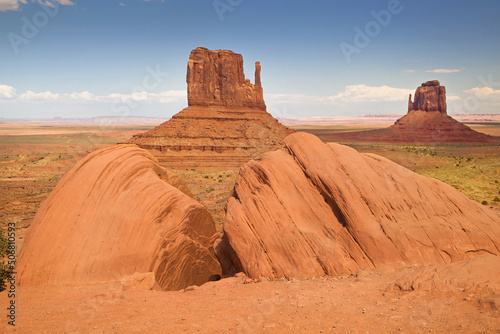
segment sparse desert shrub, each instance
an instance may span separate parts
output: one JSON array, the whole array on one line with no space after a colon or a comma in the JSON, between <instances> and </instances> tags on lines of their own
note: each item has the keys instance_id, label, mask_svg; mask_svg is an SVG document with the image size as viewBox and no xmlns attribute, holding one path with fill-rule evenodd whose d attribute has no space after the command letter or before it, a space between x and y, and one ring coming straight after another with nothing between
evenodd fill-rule
<instances>
[{"instance_id":1,"label":"sparse desert shrub","mask_svg":"<svg viewBox=\"0 0 500 334\"><path fill-rule=\"evenodd\" d=\"M8 255L9 252L8 247L8 241L6 237L4 235L3 231L0 231L0 292L5 290L6 288L6 281L7 279L10 274L8 267L5 262L4 258Z\"/></svg>"},{"instance_id":2,"label":"sparse desert shrub","mask_svg":"<svg viewBox=\"0 0 500 334\"><path fill-rule=\"evenodd\" d=\"M499 197L495 197L493 201L498 202L500 202L500 198Z\"/></svg>"},{"instance_id":3,"label":"sparse desert shrub","mask_svg":"<svg viewBox=\"0 0 500 334\"><path fill-rule=\"evenodd\" d=\"M488 202L484 200L484 202L483 200L481 204L484 205L488 205Z\"/></svg>"}]
</instances>

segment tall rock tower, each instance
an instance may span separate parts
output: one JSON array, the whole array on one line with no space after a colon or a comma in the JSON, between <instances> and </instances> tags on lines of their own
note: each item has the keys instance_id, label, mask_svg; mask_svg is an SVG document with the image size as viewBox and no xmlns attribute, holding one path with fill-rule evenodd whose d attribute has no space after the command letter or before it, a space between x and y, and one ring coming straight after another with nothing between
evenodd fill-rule
<instances>
[{"instance_id":1,"label":"tall rock tower","mask_svg":"<svg viewBox=\"0 0 500 334\"><path fill-rule=\"evenodd\" d=\"M409 105L408 112L413 110L432 111L438 111L442 113L446 114L447 110L446 99L446 90L444 86L441 86L438 80L432 80L424 83L416 89L414 102L412 102L412 98L411 93L409 99Z\"/></svg>"},{"instance_id":2,"label":"tall rock tower","mask_svg":"<svg viewBox=\"0 0 500 334\"><path fill-rule=\"evenodd\" d=\"M162 166L175 169L204 167L231 168L238 167L262 153L280 147L282 140L294 131L282 125L267 112L260 78L261 66L257 61L255 65L255 80L254 85L244 76L242 55L227 50L209 50L201 46L191 51L187 66L188 106L166 122L145 133L135 135L126 142L148 150L157 158Z\"/></svg>"},{"instance_id":3,"label":"tall rock tower","mask_svg":"<svg viewBox=\"0 0 500 334\"><path fill-rule=\"evenodd\" d=\"M223 106L233 108L245 107L266 110L260 78L260 63L256 61L255 82L253 86L243 73L243 57L239 54L226 50L221 50L211 51L203 47L199 47L191 52L187 69L188 99L188 106Z\"/></svg>"}]
</instances>

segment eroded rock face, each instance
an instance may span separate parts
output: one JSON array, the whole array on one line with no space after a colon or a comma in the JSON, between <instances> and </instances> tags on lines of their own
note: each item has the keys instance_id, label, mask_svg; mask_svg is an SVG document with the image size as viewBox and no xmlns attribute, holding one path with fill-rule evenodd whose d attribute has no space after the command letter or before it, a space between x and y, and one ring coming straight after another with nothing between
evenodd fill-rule
<instances>
[{"instance_id":1,"label":"eroded rock face","mask_svg":"<svg viewBox=\"0 0 500 334\"><path fill-rule=\"evenodd\" d=\"M316 137L305 133L297 133L286 137L284 149L264 154L259 160L252 160L241 169L233 193L228 202L223 238L216 244L216 252L226 273L244 271L250 278L267 277L304 277L355 273L360 269L382 265L406 265L448 263L487 253L499 255L500 241L500 219L492 212L467 198L457 190L439 181L418 175L382 157L371 154L361 154L351 148L337 144L325 144Z\"/></svg>"},{"instance_id":2,"label":"eroded rock face","mask_svg":"<svg viewBox=\"0 0 500 334\"><path fill-rule=\"evenodd\" d=\"M216 232L212 217L202 204L195 201L183 181L172 173L162 168L151 154L133 145L118 145L92 152L65 175L39 209L30 227L18 261L19 283L24 286L43 285L74 285L118 281L135 274L148 273L156 278L156 283L164 290L177 290L195 284L201 284L209 280L210 276L222 272L214 255L212 246Z\"/></svg>"},{"instance_id":3,"label":"eroded rock face","mask_svg":"<svg viewBox=\"0 0 500 334\"><path fill-rule=\"evenodd\" d=\"M189 106L215 106L236 107L257 108L262 110L266 109L263 97L263 92L260 80L260 63L256 62L255 81L255 85L251 84L249 80L245 78L243 70L243 56L228 50L216 50L212 51L202 47L192 50L188 63L187 72L188 96L188 102Z\"/></svg>"},{"instance_id":4,"label":"eroded rock face","mask_svg":"<svg viewBox=\"0 0 500 334\"><path fill-rule=\"evenodd\" d=\"M191 52L187 73L189 106L175 115L168 121L147 132L135 135L126 142L148 150L157 158L162 166L176 169L214 167L222 169L239 167L252 158L270 150L280 147L283 139L294 131L281 124L266 111L260 77L261 67L259 62L256 63L255 76L255 85L245 78L243 71L243 59L241 55L227 50L217 50L213 51L200 47Z\"/></svg>"},{"instance_id":5,"label":"eroded rock face","mask_svg":"<svg viewBox=\"0 0 500 334\"><path fill-rule=\"evenodd\" d=\"M446 114L447 110L446 99L446 91L444 86L441 86L438 80L434 80L432 81L428 81L424 83L416 89L414 100L412 103L412 98L410 93L408 112L413 110L432 111L438 111L442 113Z\"/></svg>"}]
</instances>

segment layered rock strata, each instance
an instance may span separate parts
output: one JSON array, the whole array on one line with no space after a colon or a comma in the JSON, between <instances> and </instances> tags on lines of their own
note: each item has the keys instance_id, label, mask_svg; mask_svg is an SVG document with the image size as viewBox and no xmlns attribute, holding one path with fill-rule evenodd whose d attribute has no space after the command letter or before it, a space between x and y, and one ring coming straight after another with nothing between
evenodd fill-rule
<instances>
[{"instance_id":1,"label":"layered rock strata","mask_svg":"<svg viewBox=\"0 0 500 334\"><path fill-rule=\"evenodd\" d=\"M172 117L172 119L147 132L133 136L127 143L132 143L151 151L163 166L173 168L207 167L230 168L239 167L253 157L280 146L282 139L294 131L282 125L266 111L260 77L261 67L258 61L255 65L255 83L251 84L249 80L245 78L243 70L243 59L241 55L227 50L217 50L213 51L200 47L191 52L187 67L188 107Z\"/></svg>"},{"instance_id":2,"label":"layered rock strata","mask_svg":"<svg viewBox=\"0 0 500 334\"><path fill-rule=\"evenodd\" d=\"M231 196L228 201L223 237L216 245L216 252L226 273L244 271L250 278L267 277L305 277L356 273L361 268L370 268L383 265L415 265L452 262L473 257L480 254L500 254L500 218L487 208L467 198L457 190L439 181L419 175L377 155L359 153L351 148L337 144L325 144L315 136L304 133L295 133L284 140L285 148L264 154L260 159L251 161L242 167Z\"/></svg>"},{"instance_id":3,"label":"layered rock strata","mask_svg":"<svg viewBox=\"0 0 500 334\"><path fill-rule=\"evenodd\" d=\"M136 273L153 273L156 283L161 289L176 290L208 281L210 276L222 273L212 246L216 233L214 222L205 207L193 199L182 179L161 167L151 154L133 145L118 145L92 152L65 175L41 206L29 228L18 262L19 284L23 286L48 285L77 285L119 281Z\"/></svg>"}]
</instances>

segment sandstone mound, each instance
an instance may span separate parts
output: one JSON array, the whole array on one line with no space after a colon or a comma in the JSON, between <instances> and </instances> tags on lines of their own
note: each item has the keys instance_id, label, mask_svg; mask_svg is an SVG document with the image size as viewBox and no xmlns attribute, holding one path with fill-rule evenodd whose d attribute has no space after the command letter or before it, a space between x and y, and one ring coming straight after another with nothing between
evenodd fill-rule
<instances>
[{"instance_id":1,"label":"sandstone mound","mask_svg":"<svg viewBox=\"0 0 500 334\"><path fill-rule=\"evenodd\" d=\"M174 290L208 281L211 275L220 273L221 269L214 255L212 245L216 234L214 222L205 207L193 199L182 180L160 166L151 154L132 145L119 145L92 152L65 175L39 209L29 229L18 261L19 284L24 286L41 285L78 285L92 283L118 281L137 273L153 273L157 283L162 289Z\"/></svg>"},{"instance_id":2,"label":"sandstone mound","mask_svg":"<svg viewBox=\"0 0 500 334\"><path fill-rule=\"evenodd\" d=\"M251 84L243 72L243 59L241 55L227 50L217 50L213 51L200 47L191 52L187 67L188 107L172 117L172 119L147 132L133 136L127 143L132 143L151 151L163 166L173 168L200 167L238 167L259 154L279 147L282 140L293 131L282 125L266 111L260 76L261 64L256 61L255 84Z\"/></svg>"},{"instance_id":3,"label":"sandstone mound","mask_svg":"<svg viewBox=\"0 0 500 334\"><path fill-rule=\"evenodd\" d=\"M360 269L382 265L407 265L447 263L473 257L480 254L499 254L500 242L500 218L486 208L470 200L454 188L439 181L421 176L377 155L359 153L351 148L337 144L324 144L315 136L304 133L295 133L284 140L285 148L264 154L259 160L254 160L242 167L232 195L228 201L223 238L216 244L216 252L226 273L244 271L249 277L304 277L355 273Z\"/></svg>"},{"instance_id":4,"label":"sandstone mound","mask_svg":"<svg viewBox=\"0 0 500 334\"><path fill-rule=\"evenodd\" d=\"M408 105L408 113L404 116L396 121L395 124L385 129L356 132L330 134L320 137L326 141L352 141L375 142L395 142L418 143L460 143L483 144L491 144L500 143L500 138L488 135L475 131L447 115L446 94L445 87L440 85L439 81L435 80L424 83L415 91L414 102L410 93Z\"/></svg>"}]
</instances>

